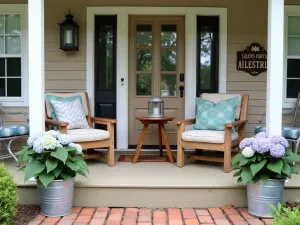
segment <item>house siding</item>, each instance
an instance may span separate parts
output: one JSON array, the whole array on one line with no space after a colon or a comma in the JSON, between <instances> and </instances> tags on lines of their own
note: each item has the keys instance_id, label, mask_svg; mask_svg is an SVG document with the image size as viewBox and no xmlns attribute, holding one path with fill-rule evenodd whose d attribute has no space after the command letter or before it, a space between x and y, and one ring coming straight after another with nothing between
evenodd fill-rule
<instances>
[{"instance_id":1,"label":"house siding","mask_svg":"<svg viewBox=\"0 0 300 225\"><path fill-rule=\"evenodd\" d=\"M65 0L61 1L57 0L45 0L45 87L47 92L51 91L68 92L86 90L86 7L95 6L170 6L170 0L153 0L149 1L133 0L126 0L126 2L121 0ZM267 49L267 13L268 11L267 0L213 0L172 0L172 6L199 7L222 7L227 8L228 39L227 90L228 93L234 93L249 94L250 96L248 115L248 123L246 131L247 136L253 135L253 130L257 123L258 116L266 111L266 72L255 77L243 72L236 70L236 52L243 50L253 42L258 42ZM75 20L80 27L80 41L79 52L64 52L59 49L59 36L58 23L64 20L64 16L70 8ZM8 124L24 123L24 121L21 116L12 117L7 115L3 120ZM0 4L10 4L14 3L19 4L28 2L23 0L0 0ZM28 111L27 107L7 107L7 111ZM300 0L286 0L284 4L300 4ZM284 124L291 121L291 117L284 120Z\"/></svg>"}]
</instances>

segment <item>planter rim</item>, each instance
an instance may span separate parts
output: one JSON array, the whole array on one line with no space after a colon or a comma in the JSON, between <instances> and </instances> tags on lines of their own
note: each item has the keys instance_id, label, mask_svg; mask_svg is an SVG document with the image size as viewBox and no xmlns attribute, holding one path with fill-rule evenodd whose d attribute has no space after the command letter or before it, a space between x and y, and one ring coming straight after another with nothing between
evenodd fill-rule
<instances>
[{"instance_id":1,"label":"planter rim","mask_svg":"<svg viewBox=\"0 0 300 225\"><path fill-rule=\"evenodd\" d=\"M67 180L59 179L61 180L54 180L51 182L62 182L69 181L75 178L75 176ZM36 178L36 180L40 182L40 180Z\"/></svg>"},{"instance_id":2,"label":"planter rim","mask_svg":"<svg viewBox=\"0 0 300 225\"><path fill-rule=\"evenodd\" d=\"M288 178L284 178L280 179L269 179L265 181L267 181L280 182L288 180L286 179ZM251 179L251 183L250 181L249 184L252 183L254 184L252 180ZM259 181L264 181L260 179Z\"/></svg>"}]
</instances>

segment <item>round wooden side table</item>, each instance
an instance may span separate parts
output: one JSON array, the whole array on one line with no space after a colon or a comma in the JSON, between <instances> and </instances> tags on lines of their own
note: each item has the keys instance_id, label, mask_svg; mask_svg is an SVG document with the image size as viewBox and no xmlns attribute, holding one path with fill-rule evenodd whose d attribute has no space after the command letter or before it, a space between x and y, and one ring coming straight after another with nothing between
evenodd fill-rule
<instances>
[{"instance_id":1,"label":"round wooden side table","mask_svg":"<svg viewBox=\"0 0 300 225\"><path fill-rule=\"evenodd\" d=\"M171 151L166 132L164 124L166 124L174 119L174 117L164 117L160 118L144 117L137 117L136 120L138 120L144 125L136 150L132 163L136 163L138 160L139 156L144 140L145 137L147 133L147 130L150 124L158 124L159 134L159 142L160 152L160 156L162 156L162 138L164 142L166 147L168 157L170 162L174 164L174 159L172 155Z\"/></svg>"}]
</instances>

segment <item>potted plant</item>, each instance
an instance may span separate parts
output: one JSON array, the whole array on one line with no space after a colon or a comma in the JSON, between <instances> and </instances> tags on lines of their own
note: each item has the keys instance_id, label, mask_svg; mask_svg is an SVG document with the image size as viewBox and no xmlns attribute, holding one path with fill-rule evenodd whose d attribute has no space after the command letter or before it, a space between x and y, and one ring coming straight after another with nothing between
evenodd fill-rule
<instances>
[{"instance_id":1,"label":"potted plant","mask_svg":"<svg viewBox=\"0 0 300 225\"><path fill-rule=\"evenodd\" d=\"M300 162L300 156L290 150L287 150L288 142L283 136L276 136L268 137L267 133L262 132L257 134L253 137L242 140L239 146L242 152L236 155L232 161L233 169L239 170L233 176L238 177L238 181L247 184L248 208L249 213L258 217L271 217L272 209L269 204L276 205L281 202L285 182L287 178L291 178L292 174L297 173L297 169L294 164L296 162Z\"/></svg>"},{"instance_id":2,"label":"potted plant","mask_svg":"<svg viewBox=\"0 0 300 225\"><path fill-rule=\"evenodd\" d=\"M25 181L33 177L37 180L37 185L40 197L41 211L42 215L53 217L66 215L71 213L73 200L74 186L74 179L77 174L85 176L88 169L87 165L83 159L82 147L78 144L72 143L71 137L54 130L50 130L36 135L30 136L27 141L27 146L25 146L18 152L17 152L19 163L28 163L20 169L25 170Z\"/></svg>"}]
</instances>

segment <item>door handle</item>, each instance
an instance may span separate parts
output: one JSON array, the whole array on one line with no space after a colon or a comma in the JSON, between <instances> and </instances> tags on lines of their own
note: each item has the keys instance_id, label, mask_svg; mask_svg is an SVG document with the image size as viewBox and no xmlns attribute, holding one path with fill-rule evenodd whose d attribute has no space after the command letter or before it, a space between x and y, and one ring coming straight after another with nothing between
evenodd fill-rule
<instances>
[{"instance_id":1,"label":"door handle","mask_svg":"<svg viewBox=\"0 0 300 225\"><path fill-rule=\"evenodd\" d=\"M180 87L179 85L180 94L181 99L183 96L184 86L182 85Z\"/></svg>"}]
</instances>

